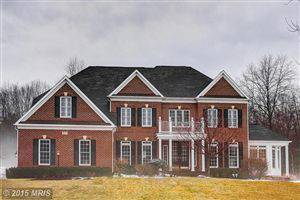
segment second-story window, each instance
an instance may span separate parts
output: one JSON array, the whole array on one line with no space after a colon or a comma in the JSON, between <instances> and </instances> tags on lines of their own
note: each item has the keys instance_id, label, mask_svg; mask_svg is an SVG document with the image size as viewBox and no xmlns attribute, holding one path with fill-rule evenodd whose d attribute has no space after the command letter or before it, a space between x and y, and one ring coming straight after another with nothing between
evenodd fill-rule
<instances>
[{"instance_id":1,"label":"second-story window","mask_svg":"<svg viewBox=\"0 0 300 200\"><path fill-rule=\"evenodd\" d=\"M236 109L229 109L228 112L228 127L231 128L237 128L238 126L238 110Z\"/></svg>"},{"instance_id":2,"label":"second-story window","mask_svg":"<svg viewBox=\"0 0 300 200\"><path fill-rule=\"evenodd\" d=\"M71 118L72 114L72 97L68 96L64 96L60 97L60 117L63 118Z\"/></svg>"},{"instance_id":3,"label":"second-story window","mask_svg":"<svg viewBox=\"0 0 300 200\"><path fill-rule=\"evenodd\" d=\"M142 108L142 126L145 127L151 127L152 125L152 108Z\"/></svg>"},{"instance_id":4,"label":"second-story window","mask_svg":"<svg viewBox=\"0 0 300 200\"><path fill-rule=\"evenodd\" d=\"M169 110L169 116L171 119L173 127L174 126L189 126L190 122L190 112L189 110L173 109L171 110Z\"/></svg>"},{"instance_id":5,"label":"second-story window","mask_svg":"<svg viewBox=\"0 0 300 200\"><path fill-rule=\"evenodd\" d=\"M121 109L121 126L131 126L131 108L123 107Z\"/></svg>"},{"instance_id":6,"label":"second-story window","mask_svg":"<svg viewBox=\"0 0 300 200\"><path fill-rule=\"evenodd\" d=\"M218 110L216 109L208 109L207 112L207 123L209 128L213 128L217 127L218 123Z\"/></svg>"}]
</instances>

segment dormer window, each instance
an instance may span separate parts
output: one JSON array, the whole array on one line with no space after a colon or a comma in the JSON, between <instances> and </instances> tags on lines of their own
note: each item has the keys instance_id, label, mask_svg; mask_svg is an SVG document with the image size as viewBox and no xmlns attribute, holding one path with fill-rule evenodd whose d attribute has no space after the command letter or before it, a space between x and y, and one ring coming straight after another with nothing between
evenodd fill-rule
<instances>
[{"instance_id":1,"label":"dormer window","mask_svg":"<svg viewBox=\"0 0 300 200\"><path fill-rule=\"evenodd\" d=\"M63 96L61 97L60 98L60 118L71 118L72 114L72 97L68 96Z\"/></svg>"}]
</instances>

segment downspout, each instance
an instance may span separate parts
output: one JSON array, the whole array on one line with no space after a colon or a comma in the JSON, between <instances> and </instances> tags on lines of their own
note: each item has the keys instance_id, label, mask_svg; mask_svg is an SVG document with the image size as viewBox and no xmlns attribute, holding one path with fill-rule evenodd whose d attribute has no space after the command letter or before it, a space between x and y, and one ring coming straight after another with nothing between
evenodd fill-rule
<instances>
[{"instance_id":1,"label":"downspout","mask_svg":"<svg viewBox=\"0 0 300 200\"><path fill-rule=\"evenodd\" d=\"M19 150L19 132L17 126L15 127L17 138L16 151L16 156L15 154L17 161L17 165L18 167L18 162L19 158L18 160Z\"/></svg>"}]
</instances>

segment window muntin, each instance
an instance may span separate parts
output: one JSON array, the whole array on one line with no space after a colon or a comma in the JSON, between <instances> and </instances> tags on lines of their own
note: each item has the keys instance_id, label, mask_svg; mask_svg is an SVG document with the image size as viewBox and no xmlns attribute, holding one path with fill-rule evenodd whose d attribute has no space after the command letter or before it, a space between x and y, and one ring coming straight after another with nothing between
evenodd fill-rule
<instances>
[{"instance_id":1,"label":"window muntin","mask_svg":"<svg viewBox=\"0 0 300 200\"><path fill-rule=\"evenodd\" d=\"M236 109L228 109L228 127L231 128L238 128L238 110Z\"/></svg>"},{"instance_id":2,"label":"window muntin","mask_svg":"<svg viewBox=\"0 0 300 200\"><path fill-rule=\"evenodd\" d=\"M229 152L228 160L229 164L229 168L238 168L239 166L239 161L238 148L238 144L230 144L229 147L228 154Z\"/></svg>"},{"instance_id":3,"label":"window muntin","mask_svg":"<svg viewBox=\"0 0 300 200\"><path fill-rule=\"evenodd\" d=\"M121 126L131 126L131 108L123 107L121 109Z\"/></svg>"},{"instance_id":4,"label":"window muntin","mask_svg":"<svg viewBox=\"0 0 300 200\"><path fill-rule=\"evenodd\" d=\"M266 146L259 146L251 145L250 148L250 158L256 159L260 159L266 161Z\"/></svg>"},{"instance_id":5,"label":"window muntin","mask_svg":"<svg viewBox=\"0 0 300 200\"><path fill-rule=\"evenodd\" d=\"M72 114L72 97L68 96L61 96L60 99L60 118L71 118Z\"/></svg>"},{"instance_id":6,"label":"window muntin","mask_svg":"<svg viewBox=\"0 0 300 200\"><path fill-rule=\"evenodd\" d=\"M168 150L168 145L163 145L163 155L162 156L164 161L167 163L169 162L168 153L169 153Z\"/></svg>"},{"instance_id":7,"label":"window muntin","mask_svg":"<svg viewBox=\"0 0 300 200\"><path fill-rule=\"evenodd\" d=\"M152 125L152 108L142 108L142 126L145 127L151 127Z\"/></svg>"},{"instance_id":8,"label":"window muntin","mask_svg":"<svg viewBox=\"0 0 300 200\"><path fill-rule=\"evenodd\" d=\"M172 126L179 127L188 127L190 124L190 111L188 110L175 109L171 109L170 111L169 109L169 117L170 117L172 122Z\"/></svg>"},{"instance_id":9,"label":"window muntin","mask_svg":"<svg viewBox=\"0 0 300 200\"><path fill-rule=\"evenodd\" d=\"M120 147L121 153L120 152L121 157L121 161L125 161L127 164L131 165L131 142L129 141L121 141L121 149Z\"/></svg>"},{"instance_id":10,"label":"window muntin","mask_svg":"<svg viewBox=\"0 0 300 200\"><path fill-rule=\"evenodd\" d=\"M148 163L148 162L152 160L152 142L150 141L143 141L142 144L142 164Z\"/></svg>"},{"instance_id":11,"label":"window muntin","mask_svg":"<svg viewBox=\"0 0 300 200\"><path fill-rule=\"evenodd\" d=\"M218 124L218 110L216 109L208 109L207 112L207 123L209 128L216 128Z\"/></svg>"},{"instance_id":12,"label":"window muntin","mask_svg":"<svg viewBox=\"0 0 300 200\"><path fill-rule=\"evenodd\" d=\"M79 165L91 165L91 140L79 140Z\"/></svg>"},{"instance_id":13,"label":"window muntin","mask_svg":"<svg viewBox=\"0 0 300 200\"><path fill-rule=\"evenodd\" d=\"M212 143L210 146L210 152L211 156L210 161L210 168L218 168L218 144L216 143Z\"/></svg>"},{"instance_id":14,"label":"window muntin","mask_svg":"<svg viewBox=\"0 0 300 200\"><path fill-rule=\"evenodd\" d=\"M50 139L40 139L39 142L39 165L50 165L50 161L51 151Z\"/></svg>"}]
</instances>

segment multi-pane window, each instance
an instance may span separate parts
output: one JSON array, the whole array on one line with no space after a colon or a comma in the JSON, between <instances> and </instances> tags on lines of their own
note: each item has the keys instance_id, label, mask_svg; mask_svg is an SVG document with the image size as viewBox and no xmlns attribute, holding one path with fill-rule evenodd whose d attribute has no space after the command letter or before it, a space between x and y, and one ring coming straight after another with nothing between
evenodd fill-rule
<instances>
[{"instance_id":1,"label":"multi-pane window","mask_svg":"<svg viewBox=\"0 0 300 200\"><path fill-rule=\"evenodd\" d=\"M39 142L39 165L50 165L50 154L51 150L50 143L50 139L40 139Z\"/></svg>"},{"instance_id":2,"label":"multi-pane window","mask_svg":"<svg viewBox=\"0 0 300 200\"><path fill-rule=\"evenodd\" d=\"M152 108L142 108L142 126L145 127L151 127L152 125Z\"/></svg>"},{"instance_id":3,"label":"multi-pane window","mask_svg":"<svg viewBox=\"0 0 300 200\"><path fill-rule=\"evenodd\" d=\"M266 146L255 146L251 145L250 148L250 158L256 159L260 159L266 161Z\"/></svg>"},{"instance_id":4,"label":"multi-pane window","mask_svg":"<svg viewBox=\"0 0 300 200\"><path fill-rule=\"evenodd\" d=\"M217 127L218 123L218 110L216 109L208 109L207 112L207 121L208 127L213 128Z\"/></svg>"},{"instance_id":5,"label":"multi-pane window","mask_svg":"<svg viewBox=\"0 0 300 200\"><path fill-rule=\"evenodd\" d=\"M91 165L91 140L79 140L79 165Z\"/></svg>"},{"instance_id":6,"label":"multi-pane window","mask_svg":"<svg viewBox=\"0 0 300 200\"><path fill-rule=\"evenodd\" d=\"M164 161L167 163L169 162L168 157L168 145L163 145L163 155L162 156Z\"/></svg>"},{"instance_id":7,"label":"multi-pane window","mask_svg":"<svg viewBox=\"0 0 300 200\"><path fill-rule=\"evenodd\" d=\"M176 127L189 126L190 122L190 112L189 110L173 109L171 110L169 110L169 117L171 118L172 124L172 125Z\"/></svg>"},{"instance_id":8,"label":"multi-pane window","mask_svg":"<svg viewBox=\"0 0 300 200\"><path fill-rule=\"evenodd\" d=\"M181 160L184 164L185 163L189 161L188 145L186 144L181 144Z\"/></svg>"},{"instance_id":9,"label":"multi-pane window","mask_svg":"<svg viewBox=\"0 0 300 200\"><path fill-rule=\"evenodd\" d=\"M228 109L228 127L231 128L237 128L238 126L238 110L236 109Z\"/></svg>"},{"instance_id":10,"label":"multi-pane window","mask_svg":"<svg viewBox=\"0 0 300 200\"><path fill-rule=\"evenodd\" d=\"M121 109L121 126L131 126L131 108L123 107Z\"/></svg>"},{"instance_id":11,"label":"multi-pane window","mask_svg":"<svg viewBox=\"0 0 300 200\"><path fill-rule=\"evenodd\" d=\"M218 144L216 143L212 143L210 146L210 156L211 154L210 163L210 167L213 168L218 168Z\"/></svg>"},{"instance_id":12,"label":"multi-pane window","mask_svg":"<svg viewBox=\"0 0 300 200\"><path fill-rule=\"evenodd\" d=\"M230 143L228 152L229 154L229 168L238 168L239 166L238 150L238 144L231 144Z\"/></svg>"},{"instance_id":13,"label":"multi-pane window","mask_svg":"<svg viewBox=\"0 0 300 200\"><path fill-rule=\"evenodd\" d=\"M152 160L152 142L150 141L143 141L142 144L142 164L147 163Z\"/></svg>"},{"instance_id":14,"label":"multi-pane window","mask_svg":"<svg viewBox=\"0 0 300 200\"><path fill-rule=\"evenodd\" d=\"M121 141L121 155L120 153L121 157L121 160L129 164L130 166L131 164L131 142L129 141Z\"/></svg>"},{"instance_id":15,"label":"multi-pane window","mask_svg":"<svg viewBox=\"0 0 300 200\"><path fill-rule=\"evenodd\" d=\"M72 97L68 96L64 96L60 97L60 117L63 118L71 118L72 114Z\"/></svg>"},{"instance_id":16,"label":"multi-pane window","mask_svg":"<svg viewBox=\"0 0 300 200\"><path fill-rule=\"evenodd\" d=\"M272 168L280 168L280 159L281 161L280 156L280 147L276 146L272 146Z\"/></svg>"}]
</instances>

